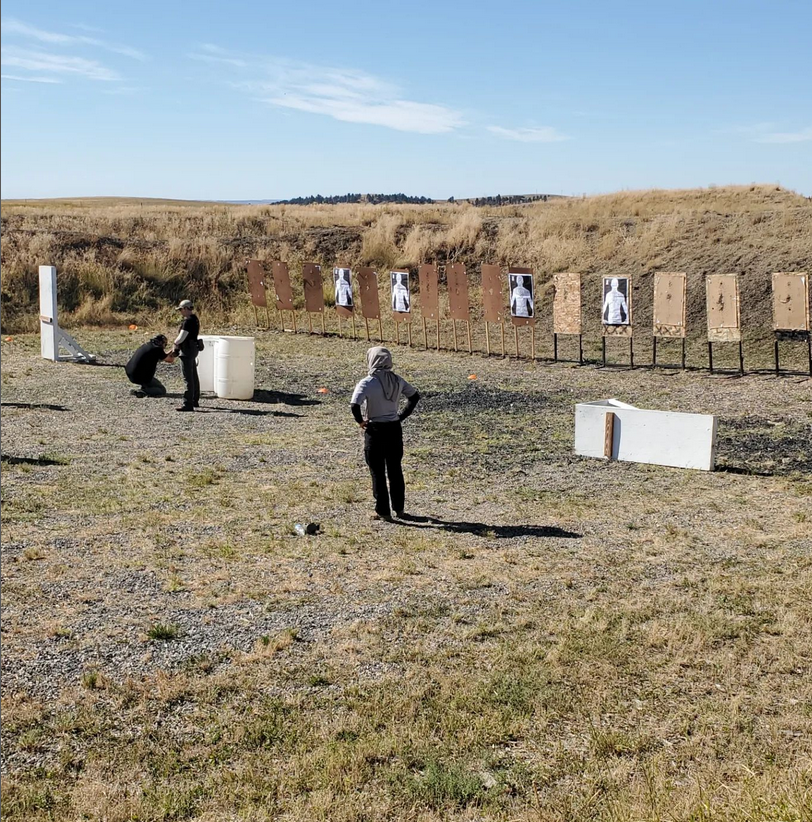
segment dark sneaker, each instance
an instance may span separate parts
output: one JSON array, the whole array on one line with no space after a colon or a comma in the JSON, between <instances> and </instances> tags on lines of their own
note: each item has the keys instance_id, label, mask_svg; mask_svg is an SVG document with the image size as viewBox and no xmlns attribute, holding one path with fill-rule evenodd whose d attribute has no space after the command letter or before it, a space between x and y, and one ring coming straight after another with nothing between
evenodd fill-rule
<instances>
[{"instance_id":1,"label":"dark sneaker","mask_svg":"<svg viewBox=\"0 0 812 822\"><path fill-rule=\"evenodd\" d=\"M376 513L370 514L370 519L374 521L380 521L393 522L391 515L381 515Z\"/></svg>"},{"instance_id":2,"label":"dark sneaker","mask_svg":"<svg viewBox=\"0 0 812 822\"><path fill-rule=\"evenodd\" d=\"M140 398L144 398L146 395L144 391L134 389L130 391L130 395Z\"/></svg>"},{"instance_id":3,"label":"dark sneaker","mask_svg":"<svg viewBox=\"0 0 812 822\"><path fill-rule=\"evenodd\" d=\"M404 519L408 517L407 516L404 510L400 510L395 512L395 516L400 519Z\"/></svg>"},{"instance_id":4,"label":"dark sneaker","mask_svg":"<svg viewBox=\"0 0 812 822\"><path fill-rule=\"evenodd\" d=\"M184 406L177 407L175 410L179 412L192 412L194 411L194 407L188 406L182 405Z\"/></svg>"}]
</instances>

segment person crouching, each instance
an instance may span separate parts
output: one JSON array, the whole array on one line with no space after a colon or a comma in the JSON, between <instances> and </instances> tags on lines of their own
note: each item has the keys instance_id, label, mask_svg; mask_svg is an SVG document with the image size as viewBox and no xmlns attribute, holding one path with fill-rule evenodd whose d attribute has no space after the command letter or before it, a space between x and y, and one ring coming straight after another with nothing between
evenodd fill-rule
<instances>
[{"instance_id":1,"label":"person crouching","mask_svg":"<svg viewBox=\"0 0 812 822\"><path fill-rule=\"evenodd\" d=\"M405 514L405 483L402 470L403 444L401 422L413 412L420 398L418 391L405 380L392 371L392 355L388 349L378 346L367 350L368 376L358 382L352 395L350 409L365 436L364 456L372 477L372 489L376 504L373 518L391 521L393 508L397 517L403 518ZM401 395L407 398L407 406L399 413L399 402ZM363 414L361 404L366 406Z\"/></svg>"},{"instance_id":2,"label":"person crouching","mask_svg":"<svg viewBox=\"0 0 812 822\"><path fill-rule=\"evenodd\" d=\"M174 355L166 352L167 338L163 335L157 335L137 349L125 366L125 373L130 381L140 388L131 390L131 394L138 397L162 397L166 395L166 388L155 376L158 363L162 361L169 363L174 362Z\"/></svg>"}]
</instances>

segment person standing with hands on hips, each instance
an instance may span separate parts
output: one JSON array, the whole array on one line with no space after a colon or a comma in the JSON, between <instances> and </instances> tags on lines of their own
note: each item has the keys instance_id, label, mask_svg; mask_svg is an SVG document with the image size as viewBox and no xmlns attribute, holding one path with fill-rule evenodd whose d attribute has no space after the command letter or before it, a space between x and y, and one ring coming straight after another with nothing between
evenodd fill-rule
<instances>
[{"instance_id":1,"label":"person standing with hands on hips","mask_svg":"<svg viewBox=\"0 0 812 822\"><path fill-rule=\"evenodd\" d=\"M200 327L199 320L194 311L193 303L187 299L183 299L175 309L181 312L183 320L180 326L178 335L173 344L173 355L180 356L185 384L184 403L175 410L183 412L193 412L195 408L199 406L200 390L197 368L197 357L202 347L199 343L199 333Z\"/></svg>"},{"instance_id":2,"label":"person standing with hands on hips","mask_svg":"<svg viewBox=\"0 0 812 822\"><path fill-rule=\"evenodd\" d=\"M392 355L388 349L378 346L367 350L368 376L358 382L352 395L350 409L356 421L365 434L364 456L371 474L373 495L376 501L374 519L392 521L392 509L398 518L405 518L405 483L402 470L403 444L401 422L413 412L420 398L418 391L405 380L392 371ZM407 398L407 406L399 413L399 402L401 395ZM361 405L365 405L364 414Z\"/></svg>"}]
</instances>

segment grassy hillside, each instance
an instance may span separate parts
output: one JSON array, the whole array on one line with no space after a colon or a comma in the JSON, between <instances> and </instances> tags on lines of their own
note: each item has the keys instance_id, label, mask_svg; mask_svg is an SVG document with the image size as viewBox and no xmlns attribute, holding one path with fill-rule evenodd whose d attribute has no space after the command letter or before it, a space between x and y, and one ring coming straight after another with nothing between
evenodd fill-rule
<instances>
[{"instance_id":1,"label":"grassy hillside","mask_svg":"<svg viewBox=\"0 0 812 822\"><path fill-rule=\"evenodd\" d=\"M773 185L677 191L640 191L499 208L475 208L467 204L400 205L254 206L102 198L2 203L2 325L6 334L36 328L36 272L38 264L54 264L60 269L60 299L67 324L117 325L134 321L143 326L157 322L168 305L185 295L194 298L212 320L235 321L249 316L244 262L250 257L287 260L296 278L300 262L313 260L329 266L341 260L356 265L415 267L423 262L465 262L475 284L481 262L530 266L537 272L541 330L550 330L551 274L570 269L583 273L586 334L599 334L600 276L611 272L634 276L635 324L644 338L650 336L653 275L657 270L688 272L689 330L697 341L705 336L704 275L733 271L741 275L744 339L763 340L770 330L770 272L812 269L812 201Z\"/></svg>"}]
</instances>

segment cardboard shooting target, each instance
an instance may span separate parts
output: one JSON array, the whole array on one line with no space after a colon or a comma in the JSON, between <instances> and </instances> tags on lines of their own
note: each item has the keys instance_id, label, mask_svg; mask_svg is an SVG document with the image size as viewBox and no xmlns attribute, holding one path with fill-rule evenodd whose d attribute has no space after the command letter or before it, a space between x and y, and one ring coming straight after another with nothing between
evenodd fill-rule
<instances>
[{"instance_id":1,"label":"cardboard shooting target","mask_svg":"<svg viewBox=\"0 0 812 822\"><path fill-rule=\"evenodd\" d=\"M276 309L294 311L291 283L287 263L277 261L272 264L272 272L276 297Z\"/></svg>"},{"instance_id":2,"label":"cardboard shooting target","mask_svg":"<svg viewBox=\"0 0 812 822\"><path fill-rule=\"evenodd\" d=\"M352 285L352 272L350 267L346 266L338 266L333 269L333 277L336 313L341 317L352 318L354 310L354 301Z\"/></svg>"},{"instance_id":3,"label":"cardboard shooting target","mask_svg":"<svg viewBox=\"0 0 812 822\"><path fill-rule=\"evenodd\" d=\"M632 299L631 278L619 276L603 276L603 299L601 315L604 336L632 337Z\"/></svg>"},{"instance_id":4,"label":"cardboard shooting target","mask_svg":"<svg viewBox=\"0 0 812 822\"><path fill-rule=\"evenodd\" d=\"M738 277L734 274L722 274L706 276L706 301L708 332L708 342L741 342L740 311L740 304L738 282Z\"/></svg>"},{"instance_id":5,"label":"cardboard shooting target","mask_svg":"<svg viewBox=\"0 0 812 822\"><path fill-rule=\"evenodd\" d=\"M265 273L262 265L259 261L253 260L248 261L248 275L250 294L251 292L252 305L260 307L267 307L266 289L265 282Z\"/></svg>"},{"instance_id":6,"label":"cardboard shooting target","mask_svg":"<svg viewBox=\"0 0 812 822\"><path fill-rule=\"evenodd\" d=\"M555 290L553 308L553 330L555 334L569 334L580 335L582 331L581 302L581 275L577 273L559 273L554 275L554 286Z\"/></svg>"},{"instance_id":7,"label":"cardboard shooting target","mask_svg":"<svg viewBox=\"0 0 812 822\"><path fill-rule=\"evenodd\" d=\"M503 323L503 301L501 289L501 271L500 266L484 264L481 267L483 310L483 318L485 322L494 323Z\"/></svg>"},{"instance_id":8,"label":"cardboard shooting target","mask_svg":"<svg viewBox=\"0 0 812 822\"><path fill-rule=\"evenodd\" d=\"M653 335L665 338L684 338L686 334L686 275L682 273L656 273L654 281Z\"/></svg>"},{"instance_id":9,"label":"cardboard shooting target","mask_svg":"<svg viewBox=\"0 0 812 822\"><path fill-rule=\"evenodd\" d=\"M373 269L368 267L363 267L358 272L359 291L361 303L362 316L366 319L380 320L380 307L378 290L377 275Z\"/></svg>"},{"instance_id":10,"label":"cardboard shooting target","mask_svg":"<svg viewBox=\"0 0 812 822\"><path fill-rule=\"evenodd\" d=\"M309 313L322 313L324 309L324 301L323 284L321 272L321 267L317 264L309 263L305 263L302 268L302 272L304 287L306 311Z\"/></svg>"},{"instance_id":11,"label":"cardboard shooting target","mask_svg":"<svg viewBox=\"0 0 812 822\"><path fill-rule=\"evenodd\" d=\"M432 264L424 264L419 267L418 273L420 294L420 305L421 315L423 319L439 319L438 276L437 266Z\"/></svg>"},{"instance_id":12,"label":"cardboard shooting target","mask_svg":"<svg viewBox=\"0 0 812 822\"><path fill-rule=\"evenodd\" d=\"M535 325L535 305L534 280L532 269L526 268L510 267L508 273L508 289L511 320L514 326Z\"/></svg>"},{"instance_id":13,"label":"cardboard shooting target","mask_svg":"<svg viewBox=\"0 0 812 822\"><path fill-rule=\"evenodd\" d=\"M390 273L391 295L391 305L394 319L397 323L406 322L411 322L411 309L410 278L408 270L392 270Z\"/></svg>"},{"instance_id":14,"label":"cardboard shooting target","mask_svg":"<svg viewBox=\"0 0 812 822\"><path fill-rule=\"evenodd\" d=\"M462 321L470 321L470 308L467 276L464 264L454 263L446 269L449 303L449 311L451 319Z\"/></svg>"},{"instance_id":15,"label":"cardboard shooting target","mask_svg":"<svg viewBox=\"0 0 812 822\"><path fill-rule=\"evenodd\" d=\"M777 331L795 331L808 332L810 328L809 299L808 292L808 279L805 272L797 273L773 273L772 277L773 297L773 328Z\"/></svg>"}]
</instances>

